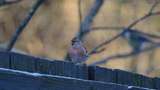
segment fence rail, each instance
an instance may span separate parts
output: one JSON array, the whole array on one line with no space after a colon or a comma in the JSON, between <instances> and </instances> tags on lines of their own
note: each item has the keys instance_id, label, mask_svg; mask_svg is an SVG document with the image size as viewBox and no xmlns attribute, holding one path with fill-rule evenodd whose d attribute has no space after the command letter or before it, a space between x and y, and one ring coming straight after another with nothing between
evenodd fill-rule
<instances>
[{"instance_id":1,"label":"fence rail","mask_svg":"<svg viewBox=\"0 0 160 90\"><path fill-rule=\"evenodd\" d=\"M70 89L77 90L128 90L148 90L144 88L147 88L160 90L160 79L158 78L151 78L141 75L124 71L116 69L115 70L103 68L96 66L91 66L89 67L85 65L74 65L73 63L55 60L51 61L49 60L31 56L16 53L10 52L0 52L0 90L72 90ZM34 74L36 73L42 73L40 74ZM137 88L137 87L141 87L142 88Z\"/></svg>"}]
</instances>

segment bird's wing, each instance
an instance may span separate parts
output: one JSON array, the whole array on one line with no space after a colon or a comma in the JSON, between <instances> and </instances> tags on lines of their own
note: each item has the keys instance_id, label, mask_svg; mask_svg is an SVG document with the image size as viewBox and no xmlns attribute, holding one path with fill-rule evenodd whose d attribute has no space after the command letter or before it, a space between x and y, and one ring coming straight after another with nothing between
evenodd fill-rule
<instances>
[{"instance_id":1,"label":"bird's wing","mask_svg":"<svg viewBox=\"0 0 160 90\"><path fill-rule=\"evenodd\" d=\"M85 56L87 53L87 51L85 47L80 47L82 48L77 48L77 54L78 52L80 56Z\"/></svg>"}]
</instances>

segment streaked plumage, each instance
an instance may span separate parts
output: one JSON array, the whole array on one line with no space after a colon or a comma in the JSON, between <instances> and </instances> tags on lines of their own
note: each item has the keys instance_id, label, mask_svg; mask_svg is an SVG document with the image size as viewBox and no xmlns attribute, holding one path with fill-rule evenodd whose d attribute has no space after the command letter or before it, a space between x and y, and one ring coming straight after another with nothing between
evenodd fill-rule
<instances>
[{"instance_id":1,"label":"streaked plumage","mask_svg":"<svg viewBox=\"0 0 160 90\"><path fill-rule=\"evenodd\" d=\"M87 59L87 51L83 44L79 39L75 38L72 40L72 44L68 51L70 61L77 64L78 63L84 63Z\"/></svg>"}]
</instances>

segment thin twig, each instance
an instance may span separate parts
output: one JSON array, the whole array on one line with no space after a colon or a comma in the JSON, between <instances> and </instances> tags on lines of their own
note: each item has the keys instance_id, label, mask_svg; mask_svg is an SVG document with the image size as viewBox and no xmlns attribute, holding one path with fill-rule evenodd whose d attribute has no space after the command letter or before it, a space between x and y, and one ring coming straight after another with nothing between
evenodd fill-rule
<instances>
[{"instance_id":1,"label":"thin twig","mask_svg":"<svg viewBox=\"0 0 160 90\"><path fill-rule=\"evenodd\" d=\"M91 55L95 52L97 52L95 51L102 47L108 44L117 39L125 32L129 29L130 29L141 21L152 16L159 15L160 15L160 12L153 12L153 10L156 6L158 4L155 5L154 3L153 5L147 14L136 20L129 25L127 26L129 27L124 28L123 31L109 40L105 40L107 41L101 43L101 44L98 45L89 52L89 55ZM145 35L147 35L146 33ZM149 36L151 36L150 34ZM144 33L143 32L143 34L144 34Z\"/></svg>"},{"instance_id":2,"label":"thin twig","mask_svg":"<svg viewBox=\"0 0 160 90\"><path fill-rule=\"evenodd\" d=\"M78 0L78 10L79 20L79 24L81 24L82 18L81 5L81 0Z\"/></svg>"},{"instance_id":3,"label":"thin twig","mask_svg":"<svg viewBox=\"0 0 160 90\"><path fill-rule=\"evenodd\" d=\"M28 25L29 21L30 21L37 10L43 2L45 0L37 0L37 1L33 7L28 14L28 16L21 22L19 26L16 30L12 37L11 38L7 47L7 51L11 51L15 44L18 38L27 25Z\"/></svg>"},{"instance_id":4,"label":"thin twig","mask_svg":"<svg viewBox=\"0 0 160 90\"><path fill-rule=\"evenodd\" d=\"M142 50L139 51L141 52L135 52L137 53L133 52L122 54L115 55L107 57L105 59L95 62L89 65L93 66L91 65L98 65L103 64L109 61L110 60L116 59L119 58L125 58L137 55L138 54L146 52L158 47L160 47L160 44L158 44L144 49Z\"/></svg>"},{"instance_id":5,"label":"thin twig","mask_svg":"<svg viewBox=\"0 0 160 90\"><path fill-rule=\"evenodd\" d=\"M160 15L160 12L153 12L155 13L151 12L153 13L148 13L144 16L138 19L129 25L128 28L131 28L137 24L141 21L144 20L149 17L157 15Z\"/></svg>"},{"instance_id":6,"label":"thin twig","mask_svg":"<svg viewBox=\"0 0 160 90\"><path fill-rule=\"evenodd\" d=\"M113 30L111 31L115 30L115 31L119 30L123 30L127 28L128 27L121 27L123 26L119 27L104 27L98 26L96 27L92 27L91 30L94 31L105 30L109 31L107 30ZM147 33L137 30L134 29L134 32L138 33L136 34L141 34L141 35L153 38L160 38L160 36L151 34L149 33ZM158 12L157 11L157 13L158 13ZM133 30L133 29L132 28L132 30Z\"/></svg>"},{"instance_id":7,"label":"thin twig","mask_svg":"<svg viewBox=\"0 0 160 90\"><path fill-rule=\"evenodd\" d=\"M159 12L153 12L153 11L155 8L159 3L157 2L155 2L151 7L148 13L143 16L140 18L136 20L127 27L130 28L131 28L137 24L141 21L146 19L147 18L151 16L158 15L159 15Z\"/></svg>"},{"instance_id":8,"label":"thin twig","mask_svg":"<svg viewBox=\"0 0 160 90\"><path fill-rule=\"evenodd\" d=\"M149 33L142 32L134 29L131 29L137 34L138 34L142 36L151 37L149 38L154 38L157 39L155 38L159 39L160 37L160 36L151 34Z\"/></svg>"},{"instance_id":9,"label":"thin twig","mask_svg":"<svg viewBox=\"0 0 160 90\"><path fill-rule=\"evenodd\" d=\"M156 7L159 3L159 2L155 0L153 5L151 7L149 11L149 13L152 13Z\"/></svg>"},{"instance_id":10,"label":"thin twig","mask_svg":"<svg viewBox=\"0 0 160 90\"><path fill-rule=\"evenodd\" d=\"M92 27L91 29L92 31L103 30L121 30L125 28L125 27L120 26L122 27L103 27L99 26L97 27Z\"/></svg>"},{"instance_id":11,"label":"thin twig","mask_svg":"<svg viewBox=\"0 0 160 90\"><path fill-rule=\"evenodd\" d=\"M123 32L122 32L117 35L113 37L109 40L107 40L93 48L88 54L89 56L97 52L98 49L110 43L120 37Z\"/></svg>"},{"instance_id":12,"label":"thin twig","mask_svg":"<svg viewBox=\"0 0 160 90\"><path fill-rule=\"evenodd\" d=\"M160 11L156 12L154 12L150 15L153 15L151 16L160 15Z\"/></svg>"}]
</instances>

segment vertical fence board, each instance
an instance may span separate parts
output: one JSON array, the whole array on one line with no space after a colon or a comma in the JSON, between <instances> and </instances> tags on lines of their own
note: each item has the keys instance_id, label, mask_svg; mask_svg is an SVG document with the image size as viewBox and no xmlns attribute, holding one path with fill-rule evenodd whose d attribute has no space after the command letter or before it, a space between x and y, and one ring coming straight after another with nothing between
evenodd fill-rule
<instances>
[{"instance_id":1,"label":"vertical fence board","mask_svg":"<svg viewBox=\"0 0 160 90\"><path fill-rule=\"evenodd\" d=\"M63 69L62 67L63 71L63 75L65 76L72 77L76 77L75 74L75 69L74 71L75 65L73 63L67 62L63 62L63 67L62 65ZM59 67L58 65L59 69L61 66ZM56 63L55 62L55 64L56 64Z\"/></svg>"},{"instance_id":2,"label":"vertical fence board","mask_svg":"<svg viewBox=\"0 0 160 90\"><path fill-rule=\"evenodd\" d=\"M76 77L76 78L87 79L88 79L88 67L85 65L76 65L74 71L75 69Z\"/></svg>"},{"instance_id":3,"label":"vertical fence board","mask_svg":"<svg viewBox=\"0 0 160 90\"><path fill-rule=\"evenodd\" d=\"M8 52L0 52L0 67L3 68L9 68L10 64L9 66L10 62L10 56Z\"/></svg>"},{"instance_id":4,"label":"vertical fence board","mask_svg":"<svg viewBox=\"0 0 160 90\"><path fill-rule=\"evenodd\" d=\"M153 79L154 81L154 88L160 90L160 78L155 78Z\"/></svg>"},{"instance_id":5,"label":"vertical fence board","mask_svg":"<svg viewBox=\"0 0 160 90\"><path fill-rule=\"evenodd\" d=\"M17 70L27 71L31 72L35 72L35 58L33 57L20 54L15 53L11 53L11 59L10 57L11 61L11 68Z\"/></svg>"},{"instance_id":6,"label":"vertical fence board","mask_svg":"<svg viewBox=\"0 0 160 90\"><path fill-rule=\"evenodd\" d=\"M74 68L74 65L70 63L68 63L61 61L53 61L55 62L51 62L50 65L50 74L55 75L66 76L70 77L74 77L74 71L72 74L73 69L71 68Z\"/></svg>"},{"instance_id":7,"label":"vertical fence board","mask_svg":"<svg viewBox=\"0 0 160 90\"><path fill-rule=\"evenodd\" d=\"M96 80L100 81L109 82L115 83L116 81L116 72L115 74L114 70L104 68L95 66L90 66L89 69L89 74L90 80Z\"/></svg>"},{"instance_id":8,"label":"vertical fence board","mask_svg":"<svg viewBox=\"0 0 160 90\"><path fill-rule=\"evenodd\" d=\"M153 80L150 78L137 74L124 71L118 70L116 70L117 76L117 83L122 84L134 86L138 86L148 88L153 88Z\"/></svg>"},{"instance_id":9,"label":"vertical fence board","mask_svg":"<svg viewBox=\"0 0 160 90\"><path fill-rule=\"evenodd\" d=\"M95 83L97 84L93 84L92 86L93 87L88 90L127 90L129 89L125 86L118 85L114 84L109 84L108 82L108 86L106 82L106 84L101 84Z\"/></svg>"},{"instance_id":10,"label":"vertical fence board","mask_svg":"<svg viewBox=\"0 0 160 90\"><path fill-rule=\"evenodd\" d=\"M88 79L88 70L86 66L84 65L85 66L81 65L83 66L77 65L72 64L74 63L59 61L53 61L55 62L51 62L50 67L50 73L53 75L57 75L71 77L84 79Z\"/></svg>"},{"instance_id":11,"label":"vertical fence board","mask_svg":"<svg viewBox=\"0 0 160 90\"><path fill-rule=\"evenodd\" d=\"M36 72L46 74L50 74L50 63L51 61L43 59L37 58L36 60L36 64L35 62L36 66L35 64Z\"/></svg>"}]
</instances>

